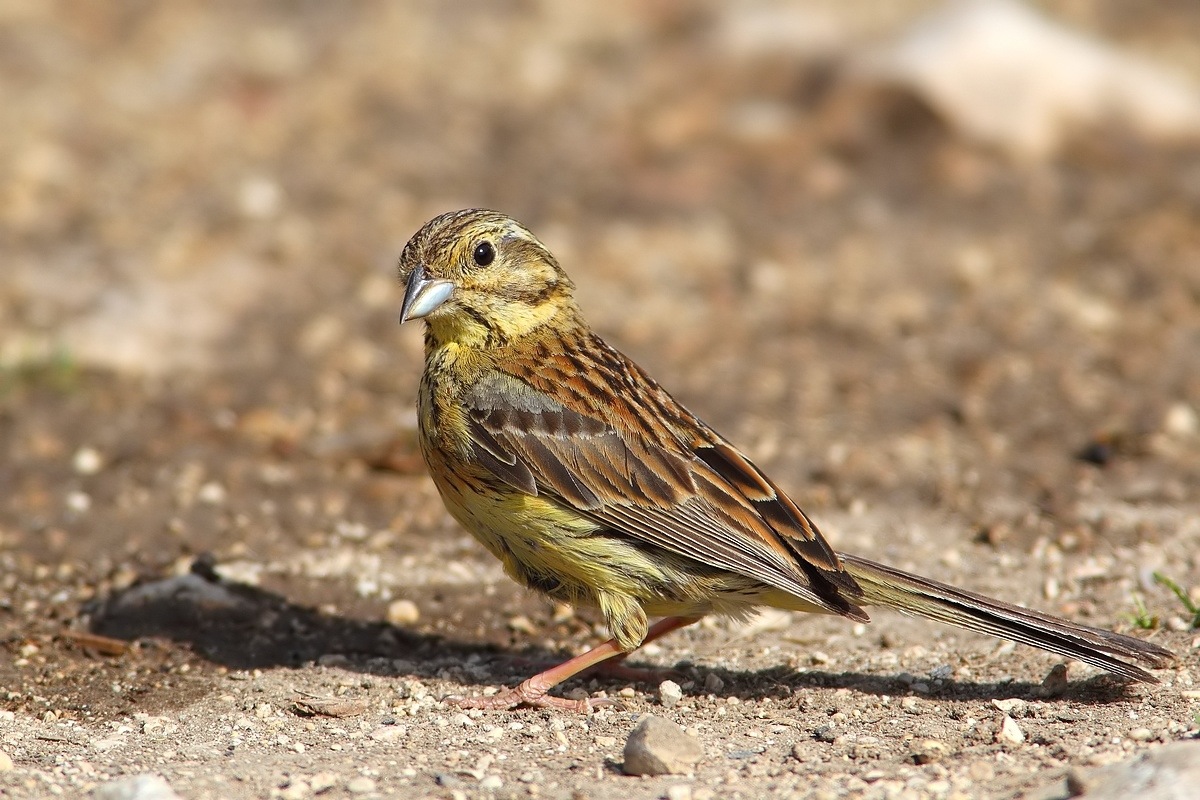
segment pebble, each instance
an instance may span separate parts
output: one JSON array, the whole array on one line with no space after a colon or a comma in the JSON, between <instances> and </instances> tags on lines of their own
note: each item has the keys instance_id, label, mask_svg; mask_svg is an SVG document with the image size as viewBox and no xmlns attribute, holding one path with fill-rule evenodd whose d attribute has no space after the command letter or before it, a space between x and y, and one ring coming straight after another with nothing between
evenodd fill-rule
<instances>
[{"instance_id":1,"label":"pebble","mask_svg":"<svg viewBox=\"0 0 1200 800\"><path fill-rule=\"evenodd\" d=\"M1005 714L1002 721L1000 728L997 733L997 742L1015 745L1022 745L1025 741L1025 735L1020 727L1012 717Z\"/></svg>"},{"instance_id":2,"label":"pebble","mask_svg":"<svg viewBox=\"0 0 1200 800\"><path fill-rule=\"evenodd\" d=\"M411 600L405 599L401 599L390 603L387 609L386 615L388 622L397 625L411 625L416 623L419 619L420 613L419 608L416 603Z\"/></svg>"},{"instance_id":3,"label":"pebble","mask_svg":"<svg viewBox=\"0 0 1200 800\"><path fill-rule=\"evenodd\" d=\"M816 741L826 743L832 743L836 738L836 734L831 726L827 725L822 725L814 730L812 735Z\"/></svg>"},{"instance_id":4,"label":"pebble","mask_svg":"<svg viewBox=\"0 0 1200 800\"><path fill-rule=\"evenodd\" d=\"M479 782L480 789L495 791L503 787L503 781L499 776L493 775L488 775Z\"/></svg>"},{"instance_id":5,"label":"pebble","mask_svg":"<svg viewBox=\"0 0 1200 800\"><path fill-rule=\"evenodd\" d=\"M704 683L705 689L710 692L719 692L724 688L725 682L719 676L714 673L708 673L705 678Z\"/></svg>"},{"instance_id":6,"label":"pebble","mask_svg":"<svg viewBox=\"0 0 1200 800\"><path fill-rule=\"evenodd\" d=\"M72 463L74 470L81 475L91 475L95 474L101 470L103 466L103 460L98 451L90 447L81 447L74 455Z\"/></svg>"},{"instance_id":7,"label":"pebble","mask_svg":"<svg viewBox=\"0 0 1200 800\"><path fill-rule=\"evenodd\" d=\"M912 754L912 758L915 764L920 765L929 764L937 762L944 758L948 751L946 744L936 739L927 739L918 743L914 749Z\"/></svg>"},{"instance_id":8,"label":"pebble","mask_svg":"<svg viewBox=\"0 0 1200 800\"><path fill-rule=\"evenodd\" d=\"M665 708L670 709L675 707L683 697L683 693L681 688L676 682L669 680L664 680L658 687L659 698L661 705Z\"/></svg>"},{"instance_id":9,"label":"pebble","mask_svg":"<svg viewBox=\"0 0 1200 800\"><path fill-rule=\"evenodd\" d=\"M322 771L313 775L309 783L313 793L318 794L325 792L334 787L337 783L337 777L332 772Z\"/></svg>"},{"instance_id":10,"label":"pebble","mask_svg":"<svg viewBox=\"0 0 1200 800\"><path fill-rule=\"evenodd\" d=\"M1154 738L1154 733L1149 729L1145 727L1135 727L1129 731L1129 738L1135 741L1143 742L1148 741Z\"/></svg>"},{"instance_id":11,"label":"pebble","mask_svg":"<svg viewBox=\"0 0 1200 800\"><path fill-rule=\"evenodd\" d=\"M135 776L113 781L97 786L92 795L93 800L182 800L162 776L151 774L142 774Z\"/></svg>"},{"instance_id":12,"label":"pebble","mask_svg":"<svg viewBox=\"0 0 1200 800\"><path fill-rule=\"evenodd\" d=\"M693 795L691 786L687 784L676 784L667 788L665 795L668 800L693 800Z\"/></svg>"},{"instance_id":13,"label":"pebble","mask_svg":"<svg viewBox=\"0 0 1200 800\"><path fill-rule=\"evenodd\" d=\"M623 769L627 775L660 775L686 772L704 757L704 748L698 740L688 735L676 723L650 714L641 720L631 733L625 745Z\"/></svg>"},{"instance_id":14,"label":"pebble","mask_svg":"<svg viewBox=\"0 0 1200 800\"><path fill-rule=\"evenodd\" d=\"M360 776L350 780L347 784L347 790L352 794L367 794L375 791L376 787L376 782L371 778L364 776Z\"/></svg>"},{"instance_id":15,"label":"pebble","mask_svg":"<svg viewBox=\"0 0 1200 800\"><path fill-rule=\"evenodd\" d=\"M992 705L1005 714L1013 717L1022 716L1028 704L1023 699L1015 698L1009 699L996 699L992 700Z\"/></svg>"},{"instance_id":16,"label":"pebble","mask_svg":"<svg viewBox=\"0 0 1200 800\"><path fill-rule=\"evenodd\" d=\"M1164 417L1163 428L1166 433L1178 437L1189 437L1195 435L1200 429L1200 416L1189 404L1180 402L1171 406Z\"/></svg>"},{"instance_id":17,"label":"pebble","mask_svg":"<svg viewBox=\"0 0 1200 800\"><path fill-rule=\"evenodd\" d=\"M0 749L0 772L4 772L12 770L14 767L14 763L10 755L4 751Z\"/></svg>"},{"instance_id":18,"label":"pebble","mask_svg":"<svg viewBox=\"0 0 1200 800\"><path fill-rule=\"evenodd\" d=\"M311 788L308 783L302 780L296 780L291 782L284 788L280 791L279 796L283 800L302 800L302 798L308 797L311 792Z\"/></svg>"},{"instance_id":19,"label":"pebble","mask_svg":"<svg viewBox=\"0 0 1200 800\"><path fill-rule=\"evenodd\" d=\"M1055 664L1047 674L1043 680L1039 688L1039 694L1044 697L1056 697L1060 695L1067 689L1069 685L1067 668L1065 664Z\"/></svg>"},{"instance_id":20,"label":"pebble","mask_svg":"<svg viewBox=\"0 0 1200 800\"><path fill-rule=\"evenodd\" d=\"M406 726L400 725L384 725L375 729L369 734L369 738L376 741L383 742L393 742L405 738L408 732Z\"/></svg>"}]
</instances>

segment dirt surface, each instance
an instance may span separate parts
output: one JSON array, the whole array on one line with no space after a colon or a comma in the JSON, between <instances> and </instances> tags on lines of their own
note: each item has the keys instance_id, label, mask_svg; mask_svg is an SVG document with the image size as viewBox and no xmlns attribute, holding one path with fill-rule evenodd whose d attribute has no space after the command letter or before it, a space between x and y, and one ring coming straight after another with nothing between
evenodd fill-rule
<instances>
[{"instance_id":1,"label":"dirt surface","mask_svg":"<svg viewBox=\"0 0 1200 800\"><path fill-rule=\"evenodd\" d=\"M157 772L183 797L437 797L1013 797L1061 784L1064 774L1198 735L1200 640L1178 600L1150 576L1159 569L1197 597L1200 580L1200 149L1144 143L1113 129L1081 138L1053 162L1017 164L965 142L913 98L856 88L841 77L840 53L898 26L923 4L895 4L887 18L860 18L830 2L809 9L843 33L823 45L747 46L741 22L716 3L630 3L617 15L587 3L352 4L290 3L55 4L0 3L0 162L9 165L0 210L0 752L0 796L78 796L117 777ZM583 718L539 711L463 714L442 699L493 690L604 637L595 619L524 594L445 513L413 447L421 331L397 328L393 265L406 238L434 213L479 204L521 218L561 256L593 324L786 486L838 547L1095 625L1129 631L1141 597L1148 636L1181 655L1156 686L1127 686L1071 663L1066 686L1046 679L1060 658L885 613L870 626L774 613L743 626L710 620L646 648L632 663L674 671L684 699L665 709L655 680L577 679L565 691L608 693L624 706ZM1071 2L1068 22L1200 78L1200 6L1127 4ZM631 779L620 772L622 744L645 712L670 718L701 739L707 755L692 775Z\"/></svg>"}]
</instances>

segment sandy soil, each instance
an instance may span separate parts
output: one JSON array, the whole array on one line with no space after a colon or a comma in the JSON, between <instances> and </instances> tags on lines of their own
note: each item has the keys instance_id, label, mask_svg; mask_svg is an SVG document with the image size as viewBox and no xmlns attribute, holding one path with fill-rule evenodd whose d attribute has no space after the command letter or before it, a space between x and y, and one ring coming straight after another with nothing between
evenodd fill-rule
<instances>
[{"instance_id":1,"label":"sandy soil","mask_svg":"<svg viewBox=\"0 0 1200 800\"><path fill-rule=\"evenodd\" d=\"M585 3L266 4L180 2L165 4L0 3L0 163L11 165L0 207L0 621L0 797L77 796L116 777L157 772L183 797L425 797L1011 797L1061 786L1064 774L1198 735L1200 634L1152 573L1159 569L1197 596L1200 574L1200 151L1142 143L1116 130L1082 138L1050 163L1016 164L963 141L912 98L857 89L839 78L839 49L884 33L923 4L898 4L887 18L859 19L815 3L844 33L830 45L748 48L719 4L642 3L610 16ZM709 621L647 648L633 663L675 670L685 698L664 709L656 684L582 678L566 691L608 693L624 705L583 718L538 711L463 714L442 699L505 685L604 636L595 619L524 594L444 512L413 448L421 333L394 325L400 296L391 272L402 243L431 215L468 204L499 208L527 222L561 257L595 326L788 487L839 547L1092 624L1130 631L1137 595L1157 624L1142 633L1181 655L1156 686L1125 686L1073 663L1067 685L1042 685L1059 658L881 612L871 626L771 613L745 626ZM1071 3L1072 23L1200 77L1199 10L1161 3L1131 16L1120 2ZM621 749L637 718L648 711L674 720L702 740L707 754L693 775L634 779L621 774ZM1007 714L1024 740L1002 736Z\"/></svg>"}]
</instances>

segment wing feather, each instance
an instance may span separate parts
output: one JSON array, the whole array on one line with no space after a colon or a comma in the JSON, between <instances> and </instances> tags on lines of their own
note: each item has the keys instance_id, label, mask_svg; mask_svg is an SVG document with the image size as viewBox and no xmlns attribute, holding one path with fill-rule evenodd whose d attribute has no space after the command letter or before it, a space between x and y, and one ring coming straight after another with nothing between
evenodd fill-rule
<instances>
[{"instance_id":1,"label":"wing feather","mask_svg":"<svg viewBox=\"0 0 1200 800\"><path fill-rule=\"evenodd\" d=\"M623 430L611 421L569 407L518 377L493 371L466 394L465 403L479 463L521 492L553 497L609 529L713 567L741 574L839 613L865 620L866 616L851 600L861 592L809 519L745 457L679 406L668 411L696 423L689 435L648 436L636 428Z\"/></svg>"}]
</instances>

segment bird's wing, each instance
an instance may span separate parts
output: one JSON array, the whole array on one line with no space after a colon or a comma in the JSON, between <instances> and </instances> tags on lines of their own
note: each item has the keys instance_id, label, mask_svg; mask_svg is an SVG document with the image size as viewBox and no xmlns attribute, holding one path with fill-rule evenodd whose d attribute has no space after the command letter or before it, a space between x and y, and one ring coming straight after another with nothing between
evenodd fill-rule
<instances>
[{"instance_id":1,"label":"bird's wing","mask_svg":"<svg viewBox=\"0 0 1200 800\"><path fill-rule=\"evenodd\" d=\"M803 512L744 456L679 405L628 359L604 345L602 353L588 347L586 369L579 369L579 359L538 358L518 376L500 371L488 372L464 397L477 462L517 490L551 497L612 530L711 566L748 576L840 614L866 620L854 601L862 592L822 536ZM608 404L598 408L594 398Z\"/></svg>"}]
</instances>

